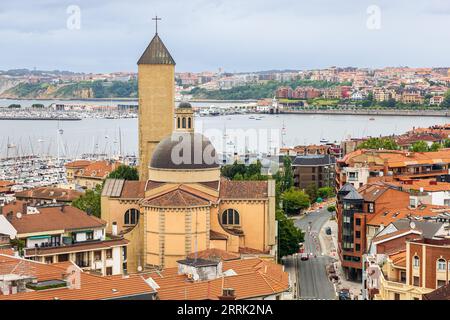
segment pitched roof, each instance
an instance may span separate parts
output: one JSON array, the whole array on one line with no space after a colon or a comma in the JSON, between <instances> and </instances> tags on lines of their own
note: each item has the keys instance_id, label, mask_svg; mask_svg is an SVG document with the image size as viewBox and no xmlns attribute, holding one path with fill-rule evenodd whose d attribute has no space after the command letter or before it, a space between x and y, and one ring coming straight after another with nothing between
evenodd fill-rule
<instances>
[{"instance_id":1,"label":"pitched roof","mask_svg":"<svg viewBox=\"0 0 450 320\"><path fill-rule=\"evenodd\" d=\"M255 258L257 259L232 260L223 262L223 271L233 270L236 275L230 275L207 281L197 281L195 282L187 281L187 275L178 275L177 268L172 268L166 269L159 273L153 273L149 275L159 286L158 295L161 300L217 300L222 294L222 288L233 288L237 299L247 299L271 295L283 292L289 290L289 277L287 273L283 271L283 266L274 263Z\"/></svg>"},{"instance_id":2,"label":"pitched roof","mask_svg":"<svg viewBox=\"0 0 450 320\"><path fill-rule=\"evenodd\" d=\"M196 253L191 253L187 258L192 259L196 257L201 259L212 260L221 260L226 261L238 259L240 258L240 255L231 253L226 251L214 248L210 249L207 249Z\"/></svg>"},{"instance_id":3,"label":"pitched roof","mask_svg":"<svg viewBox=\"0 0 450 320\"><path fill-rule=\"evenodd\" d=\"M447 284L429 293L422 295L422 299L425 300L450 300L450 283Z\"/></svg>"},{"instance_id":4,"label":"pitched roof","mask_svg":"<svg viewBox=\"0 0 450 320\"><path fill-rule=\"evenodd\" d=\"M37 188L31 189L15 193L16 198L38 199L42 199L62 201L70 202L80 197L83 193L75 190L52 187L41 187Z\"/></svg>"},{"instance_id":5,"label":"pitched roof","mask_svg":"<svg viewBox=\"0 0 450 320\"><path fill-rule=\"evenodd\" d=\"M141 203L146 206L165 207L177 207L200 206L206 206L210 204L208 200L181 189L177 187L177 189L156 196L152 198L144 199Z\"/></svg>"},{"instance_id":6,"label":"pitched roof","mask_svg":"<svg viewBox=\"0 0 450 320\"><path fill-rule=\"evenodd\" d=\"M75 176L87 178L92 178L103 179L105 178L120 165L120 163L116 161L100 160L102 161L94 161L92 162L88 165L84 167L82 173L81 171L76 173L75 172Z\"/></svg>"},{"instance_id":7,"label":"pitched roof","mask_svg":"<svg viewBox=\"0 0 450 320\"><path fill-rule=\"evenodd\" d=\"M210 231L210 239L213 240L227 240L228 238L229 237L221 233L211 230Z\"/></svg>"},{"instance_id":8,"label":"pitched roof","mask_svg":"<svg viewBox=\"0 0 450 320\"><path fill-rule=\"evenodd\" d=\"M138 61L137 65L146 64L160 64L175 65L175 62L171 55L160 38L158 34L155 35L146 49Z\"/></svg>"},{"instance_id":9,"label":"pitched roof","mask_svg":"<svg viewBox=\"0 0 450 320\"><path fill-rule=\"evenodd\" d=\"M220 190L219 194L221 199L263 199L268 197L268 181L242 181L230 180L222 179L220 183Z\"/></svg>"},{"instance_id":10,"label":"pitched roof","mask_svg":"<svg viewBox=\"0 0 450 320\"><path fill-rule=\"evenodd\" d=\"M393 207L386 207L379 209L376 213L367 215L367 225L380 225L382 224L386 226L392 222L408 217L421 219L425 217L431 217L439 215L443 210L450 209L449 207L432 205L423 205L417 208L399 207L391 206Z\"/></svg>"},{"instance_id":11,"label":"pitched roof","mask_svg":"<svg viewBox=\"0 0 450 320\"><path fill-rule=\"evenodd\" d=\"M151 295L155 292L140 275L132 275L128 277L117 276L105 277L85 273L80 270L80 280L81 284L79 289L70 289L66 287L43 290L31 291L8 295L4 295L0 294L0 300L99 300L118 299L128 297L147 295ZM9 273L20 274L25 274L29 276L34 277L39 281L56 280L64 280L67 271L68 263L47 264L4 255L0 255L0 275Z\"/></svg>"},{"instance_id":12,"label":"pitched roof","mask_svg":"<svg viewBox=\"0 0 450 320\"><path fill-rule=\"evenodd\" d=\"M355 190L351 190L342 198L345 200L363 200L364 198Z\"/></svg>"},{"instance_id":13,"label":"pitched roof","mask_svg":"<svg viewBox=\"0 0 450 320\"><path fill-rule=\"evenodd\" d=\"M335 163L335 158L329 155L330 154L326 154L324 155L306 155L296 156L292 164L294 166L317 166L330 165Z\"/></svg>"},{"instance_id":14,"label":"pitched roof","mask_svg":"<svg viewBox=\"0 0 450 320\"><path fill-rule=\"evenodd\" d=\"M10 218L10 222L19 234L41 232L57 230L73 230L91 228L100 228L105 226L106 222L94 216L89 215L80 209L70 206L55 206L53 207L46 207L38 208L38 213L26 214L22 211L23 207L14 207L12 216ZM11 211L8 204L3 209L3 214L6 215ZM22 215L19 219L16 214L16 213L21 211Z\"/></svg>"},{"instance_id":15,"label":"pitched roof","mask_svg":"<svg viewBox=\"0 0 450 320\"><path fill-rule=\"evenodd\" d=\"M442 222L428 221L422 221L418 220L420 221L414 221L414 228L415 230L419 230L422 234L424 238L433 238L436 234L442 227L444 225ZM408 219L399 219L401 220L394 221L393 224L398 230L402 230L409 229L411 221Z\"/></svg>"}]
</instances>

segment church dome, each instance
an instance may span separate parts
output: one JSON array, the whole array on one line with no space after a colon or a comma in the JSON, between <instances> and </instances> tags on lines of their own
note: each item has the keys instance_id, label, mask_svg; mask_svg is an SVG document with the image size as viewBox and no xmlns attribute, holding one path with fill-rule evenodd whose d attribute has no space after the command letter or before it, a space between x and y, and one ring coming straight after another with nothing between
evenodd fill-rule
<instances>
[{"instance_id":1,"label":"church dome","mask_svg":"<svg viewBox=\"0 0 450 320\"><path fill-rule=\"evenodd\" d=\"M178 106L178 108L192 108L191 104L188 102L181 102Z\"/></svg>"},{"instance_id":2,"label":"church dome","mask_svg":"<svg viewBox=\"0 0 450 320\"><path fill-rule=\"evenodd\" d=\"M193 170L219 168L219 164L215 148L214 147L208 138L201 134L190 132L173 132L172 134L161 141L155 148L150 164L150 168L155 169L187 170Z\"/></svg>"}]
</instances>

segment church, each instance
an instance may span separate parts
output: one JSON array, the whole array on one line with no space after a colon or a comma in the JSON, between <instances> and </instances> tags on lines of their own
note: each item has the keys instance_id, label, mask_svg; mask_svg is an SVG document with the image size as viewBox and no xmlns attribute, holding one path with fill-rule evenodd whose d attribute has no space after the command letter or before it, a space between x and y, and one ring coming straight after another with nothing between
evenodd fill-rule
<instances>
[{"instance_id":1,"label":"church","mask_svg":"<svg viewBox=\"0 0 450 320\"><path fill-rule=\"evenodd\" d=\"M210 140L200 133L195 132L194 115L191 105L184 101L175 108L175 62L157 32L138 62L139 112L139 181L126 181L118 179L106 179L101 198L101 218L108 222L107 232L116 235L121 235L130 242L127 248L125 260L128 273L140 272L149 268L162 268L175 267L178 261L201 252L214 251L257 255L275 260L277 252L277 234L275 216L275 181L231 181L221 177L216 151Z\"/></svg>"}]
</instances>

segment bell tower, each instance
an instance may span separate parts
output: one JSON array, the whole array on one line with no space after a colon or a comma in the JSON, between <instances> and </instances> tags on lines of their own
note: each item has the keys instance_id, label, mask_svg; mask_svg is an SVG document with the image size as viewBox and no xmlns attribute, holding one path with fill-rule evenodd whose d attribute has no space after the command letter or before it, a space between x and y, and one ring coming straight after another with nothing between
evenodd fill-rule
<instances>
[{"instance_id":1,"label":"bell tower","mask_svg":"<svg viewBox=\"0 0 450 320\"><path fill-rule=\"evenodd\" d=\"M173 129L175 90L175 62L159 36L157 30L157 22L162 19L157 17L152 19L156 21L156 31L155 35L137 63L138 67L139 114L138 120L139 140L139 170L140 180L148 180L148 166L154 150L157 144L165 137L171 134Z\"/></svg>"},{"instance_id":2,"label":"bell tower","mask_svg":"<svg viewBox=\"0 0 450 320\"><path fill-rule=\"evenodd\" d=\"M192 108L190 104L186 102L183 102L179 104L175 111L176 124L175 122L175 131L182 132L194 132L194 114Z\"/></svg>"}]
</instances>

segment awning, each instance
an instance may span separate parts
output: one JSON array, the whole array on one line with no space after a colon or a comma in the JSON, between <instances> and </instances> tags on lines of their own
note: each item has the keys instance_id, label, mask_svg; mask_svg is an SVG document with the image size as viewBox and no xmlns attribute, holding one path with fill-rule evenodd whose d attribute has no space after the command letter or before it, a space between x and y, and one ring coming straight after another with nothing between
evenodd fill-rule
<instances>
[{"instance_id":1,"label":"awning","mask_svg":"<svg viewBox=\"0 0 450 320\"><path fill-rule=\"evenodd\" d=\"M48 235L45 235L41 236L34 236L27 238L30 240L45 239L51 238L52 237Z\"/></svg>"}]
</instances>

